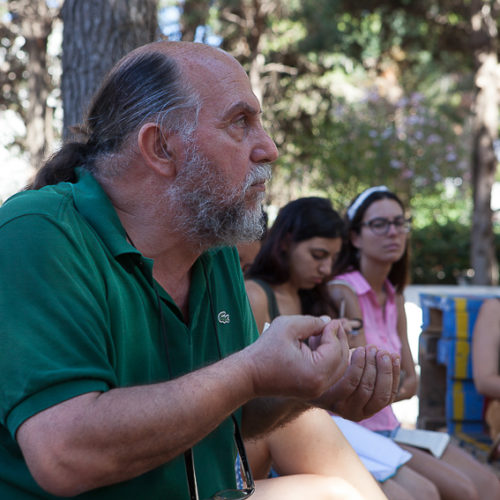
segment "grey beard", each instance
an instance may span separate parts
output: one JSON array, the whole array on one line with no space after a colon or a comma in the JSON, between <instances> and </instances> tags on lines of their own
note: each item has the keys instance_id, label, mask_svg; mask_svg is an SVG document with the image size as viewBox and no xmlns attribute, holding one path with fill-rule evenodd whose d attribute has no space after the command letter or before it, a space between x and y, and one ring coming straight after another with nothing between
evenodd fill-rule
<instances>
[{"instance_id":1,"label":"grey beard","mask_svg":"<svg viewBox=\"0 0 500 500\"><path fill-rule=\"evenodd\" d=\"M228 191L223 178L215 166L209 162L196 151L191 150L188 158L178 176L176 184L169 192L170 206L174 208L173 218L177 228L183 232L186 238L201 249L222 246L232 246L242 241L253 241L259 239L263 233L262 218L262 203L265 193L258 193L256 199L252 200L255 204L255 208L249 210L246 206L246 194L250 186L258 180L268 180L271 176L271 165L256 165L246 178L243 186Z\"/></svg>"}]
</instances>

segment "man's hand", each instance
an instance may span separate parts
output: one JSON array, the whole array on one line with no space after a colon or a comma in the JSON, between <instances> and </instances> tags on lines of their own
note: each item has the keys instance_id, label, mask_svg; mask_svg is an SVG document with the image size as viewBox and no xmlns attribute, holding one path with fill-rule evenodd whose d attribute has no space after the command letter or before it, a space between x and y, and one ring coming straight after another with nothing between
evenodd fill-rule
<instances>
[{"instance_id":1,"label":"man's hand","mask_svg":"<svg viewBox=\"0 0 500 500\"><path fill-rule=\"evenodd\" d=\"M255 396L284 396L310 400L318 397L339 380L347 369L349 353L346 336L339 322L308 316L280 316L273 321L271 325L256 342L246 349L250 363ZM305 342L311 338L310 345Z\"/></svg>"},{"instance_id":2,"label":"man's hand","mask_svg":"<svg viewBox=\"0 0 500 500\"><path fill-rule=\"evenodd\" d=\"M379 349L375 346L370 345L365 347L358 347L352 353L349 366L340 380L335 383L319 398L312 403L338 414L350 420L359 421L369 417L394 401L398 387L400 371L400 359L398 355Z\"/></svg>"}]
</instances>

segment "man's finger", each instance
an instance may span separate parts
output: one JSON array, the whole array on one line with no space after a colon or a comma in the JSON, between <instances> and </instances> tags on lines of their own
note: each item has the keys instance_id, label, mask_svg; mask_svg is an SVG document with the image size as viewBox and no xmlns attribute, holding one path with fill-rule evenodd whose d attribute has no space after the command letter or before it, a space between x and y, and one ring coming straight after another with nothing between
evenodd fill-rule
<instances>
[{"instance_id":1,"label":"man's finger","mask_svg":"<svg viewBox=\"0 0 500 500\"><path fill-rule=\"evenodd\" d=\"M357 390L364 372L366 360L365 347L358 347L352 352L350 364L343 376L334 386L331 391L332 399L341 403L349 398Z\"/></svg>"},{"instance_id":2,"label":"man's finger","mask_svg":"<svg viewBox=\"0 0 500 500\"><path fill-rule=\"evenodd\" d=\"M359 406L359 408L364 408L367 403L369 402L373 395L378 373L377 372L377 365L376 361L377 349L375 346L367 346L366 351L366 359L363 373L356 392L353 394L351 402ZM391 383L389 387L393 387Z\"/></svg>"},{"instance_id":3,"label":"man's finger","mask_svg":"<svg viewBox=\"0 0 500 500\"><path fill-rule=\"evenodd\" d=\"M338 324L337 331L337 336L339 340L340 341L348 346L348 341L346 331L342 322L337 320L337 326Z\"/></svg>"},{"instance_id":4,"label":"man's finger","mask_svg":"<svg viewBox=\"0 0 500 500\"><path fill-rule=\"evenodd\" d=\"M286 317L280 316L273 321L277 321L281 318L285 318L290 321L293 328L298 339L304 341L313 336L316 336L322 333L325 328L325 319L320 317L306 316L297 315L293 316Z\"/></svg>"},{"instance_id":5,"label":"man's finger","mask_svg":"<svg viewBox=\"0 0 500 500\"><path fill-rule=\"evenodd\" d=\"M369 413L375 413L392 402L395 388L395 367L391 355L385 351L378 351L375 360L376 364L377 376L372 396L367 403L364 410ZM396 391L397 389L397 380L396 382ZM397 379L399 381L399 373Z\"/></svg>"},{"instance_id":6,"label":"man's finger","mask_svg":"<svg viewBox=\"0 0 500 500\"><path fill-rule=\"evenodd\" d=\"M326 321L327 316L323 316L320 318L327 322L326 323L323 330L320 335L313 336L309 338L308 343L309 347L313 350L318 349L321 345L334 342L340 342L340 346L345 346L348 350L348 344L347 337L344 332L339 321L337 320L330 320Z\"/></svg>"},{"instance_id":7,"label":"man's finger","mask_svg":"<svg viewBox=\"0 0 500 500\"><path fill-rule=\"evenodd\" d=\"M393 367L393 382L391 404L395 399L399 389L401 364L400 356L395 353L391 353L391 359Z\"/></svg>"}]
</instances>

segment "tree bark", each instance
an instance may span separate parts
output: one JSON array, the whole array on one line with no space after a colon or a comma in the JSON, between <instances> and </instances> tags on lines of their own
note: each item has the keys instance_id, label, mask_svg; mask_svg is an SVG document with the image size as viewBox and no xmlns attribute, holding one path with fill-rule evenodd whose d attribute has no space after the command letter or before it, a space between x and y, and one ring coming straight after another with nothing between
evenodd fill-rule
<instances>
[{"instance_id":1,"label":"tree bark","mask_svg":"<svg viewBox=\"0 0 500 500\"><path fill-rule=\"evenodd\" d=\"M471 239L471 265L475 273L472 283L480 285L496 285L498 281L498 264L495 254L493 232L491 202L491 193L497 166L497 160L494 146L498 136L498 88L497 27L496 10L492 9L492 3L479 0L473 0L471 6L472 46L474 50L473 55L476 69L475 78L476 95L473 107L473 143L471 164L473 195L473 209Z\"/></svg>"},{"instance_id":2,"label":"tree bark","mask_svg":"<svg viewBox=\"0 0 500 500\"><path fill-rule=\"evenodd\" d=\"M220 6L219 17L228 26L234 27L226 31L223 38L222 47L233 55L247 69L253 92L262 104L265 99L266 89L265 74L267 70L265 57L262 52L262 40L269 32L268 22L270 14L276 13L281 7L281 1L275 0L244 0L237 2L230 0L223 0L219 2Z\"/></svg>"},{"instance_id":3,"label":"tree bark","mask_svg":"<svg viewBox=\"0 0 500 500\"><path fill-rule=\"evenodd\" d=\"M196 33L198 27L206 25L209 14L210 3L205 0L185 0L183 5L182 14L180 22L181 26L181 38L185 41L195 41Z\"/></svg>"},{"instance_id":4,"label":"tree bark","mask_svg":"<svg viewBox=\"0 0 500 500\"><path fill-rule=\"evenodd\" d=\"M23 49L27 52L26 70L28 75L27 80L28 104L24 118L26 129L26 134L24 145L28 151L31 165L35 168L39 168L47 152L49 144L47 138L52 137L51 133L47 134L47 122L51 114L47 108L47 99L51 89L47 68L47 43L57 12L57 8L49 8L45 1L19 0L14 1L10 0L8 6L9 10L13 16L13 24L17 25L17 33L26 39Z\"/></svg>"},{"instance_id":5,"label":"tree bark","mask_svg":"<svg viewBox=\"0 0 500 500\"><path fill-rule=\"evenodd\" d=\"M64 113L63 136L66 140L71 134L70 127L81 123L92 95L107 72L122 56L139 46L153 41L158 37L157 8L157 0L65 0L62 10L62 16L64 24L63 34L62 79L62 92Z\"/></svg>"}]
</instances>

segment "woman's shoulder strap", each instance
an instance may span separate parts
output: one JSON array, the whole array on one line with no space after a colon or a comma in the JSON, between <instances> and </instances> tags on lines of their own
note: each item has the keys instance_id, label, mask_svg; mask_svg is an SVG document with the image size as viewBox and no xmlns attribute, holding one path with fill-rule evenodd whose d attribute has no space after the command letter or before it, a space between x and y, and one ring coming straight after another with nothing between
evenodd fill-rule
<instances>
[{"instance_id":1,"label":"woman's shoulder strap","mask_svg":"<svg viewBox=\"0 0 500 500\"><path fill-rule=\"evenodd\" d=\"M280 314L275 294L271 287L268 283L263 280L256 278L247 278L250 280L255 282L265 291L268 301L268 310L271 321L276 317L280 315Z\"/></svg>"}]
</instances>

